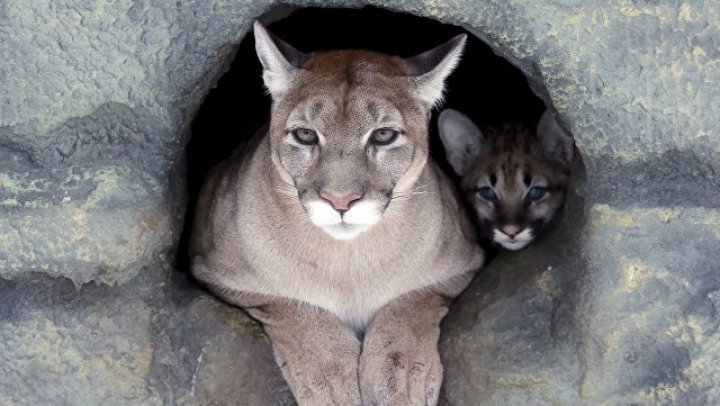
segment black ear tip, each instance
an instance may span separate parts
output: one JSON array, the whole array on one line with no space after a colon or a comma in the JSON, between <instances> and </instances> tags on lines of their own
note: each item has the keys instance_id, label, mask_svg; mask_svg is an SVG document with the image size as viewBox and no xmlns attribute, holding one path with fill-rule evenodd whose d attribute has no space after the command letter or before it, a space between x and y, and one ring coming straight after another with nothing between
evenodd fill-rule
<instances>
[{"instance_id":1,"label":"black ear tip","mask_svg":"<svg viewBox=\"0 0 720 406\"><path fill-rule=\"evenodd\" d=\"M559 119L553 111L548 107L543 113L538 123L538 132L558 133L565 136L569 138L573 138L572 136L564 127L560 122Z\"/></svg>"}]
</instances>

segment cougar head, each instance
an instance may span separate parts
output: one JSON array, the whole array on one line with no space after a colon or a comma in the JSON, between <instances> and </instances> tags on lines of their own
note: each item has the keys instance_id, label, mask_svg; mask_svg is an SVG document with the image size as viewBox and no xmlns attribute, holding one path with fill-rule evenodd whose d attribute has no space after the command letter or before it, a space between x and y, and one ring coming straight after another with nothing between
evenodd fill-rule
<instances>
[{"instance_id":1,"label":"cougar head","mask_svg":"<svg viewBox=\"0 0 720 406\"><path fill-rule=\"evenodd\" d=\"M456 110L445 109L438 118L439 133L445 149L447 158L454 170L461 178L461 188L467 200L473 208L478 221L481 235L510 250L519 250L528 245L551 221L564 203L574 149L574 140L555 120L549 110L544 113L538 125L537 131L530 131L522 126L508 125L501 129L484 133L467 117Z\"/></svg>"},{"instance_id":2,"label":"cougar head","mask_svg":"<svg viewBox=\"0 0 720 406\"><path fill-rule=\"evenodd\" d=\"M271 120L269 133L273 165L285 185L278 192L289 194L291 199L298 199L312 223L337 240L351 240L380 221L395 197L408 193L420 175L428 156L428 125L432 107L441 99L445 80L459 60L466 36L460 35L433 49L407 59L367 51L353 50L322 52L305 54L269 33L262 25L256 22L254 28L256 50L262 65L264 82L272 98Z\"/></svg>"}]
</instances>

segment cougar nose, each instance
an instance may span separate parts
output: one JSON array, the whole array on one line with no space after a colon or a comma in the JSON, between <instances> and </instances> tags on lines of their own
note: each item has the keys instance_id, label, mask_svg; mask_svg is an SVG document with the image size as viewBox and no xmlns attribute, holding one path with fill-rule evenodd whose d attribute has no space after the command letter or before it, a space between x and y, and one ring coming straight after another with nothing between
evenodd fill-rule
<instances>
[{"instance_id":1,"label":"cougar nose","mask_svg":"<svg viewBox=\"0 0 720 406\"><path fill-rule=\"evenodd\" d=\"M521 232L521 228L519 226L513 225L507 225L501 227L500 230L507 235L512 238L519 234Z\"/></svg>"},{"instance_id":2,"label":"cougar nose","mask_svg":"<svg viewBox=\"0 0 720 406\"><path fill-rule=\"evenodd\" d=\"M343 196L336 196L331 193L324 191L320 193L321 198L329 202L335 210L342 212L349 210L350 206L355 202L361 199L362 195L352 192Z\"/></svg>"}]
</instances>

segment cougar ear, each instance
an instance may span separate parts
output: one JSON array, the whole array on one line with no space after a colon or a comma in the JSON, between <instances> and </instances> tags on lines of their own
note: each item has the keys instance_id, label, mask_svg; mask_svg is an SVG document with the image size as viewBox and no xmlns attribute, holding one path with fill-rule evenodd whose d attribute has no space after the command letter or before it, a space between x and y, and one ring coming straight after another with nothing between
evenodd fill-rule
<instances>
[{"instance_id":1,"label":"cougar ear","mask_svg":"<svg viewBox=\"0 0 720 406\"><path fill-rule=\"evenodd\" d=\"M560 126L560 125L548 108L543 114L538 124L537 135L549 157L559 162L567 168L570 168L574 155L574 140L572 136Z\"/></svg>"},{"instance_id":2,"label":"cougar ear","mask_svg":"<svg viewBox=\"0 0 720 406\"><path fill-rule=\"evenodd\" d=\"M430 50L406 59L405 61L409 67L409 71L416 85L417 96L430 106L434 106L442 100L445 79L449 76L458 63L467 37L465 34L461 34L444 43Z\"/></svg>"},{"instance_id":3,"label":"cougar ear","mask_svg":"<svg viewBox=\"0 0 720 406\"><path fill-rule=\"evenodd\" d=\"M438 127L440 137L445 149L447 158L453 169L457 175L461 176L465 175L472 165L479 157L481 146L485 139L480 129L465 115L457 110L449 109L445 109L440 114L438 118Z\"/></svg>"},{"instance_id":4,"label":"cougar ear","mask_svg":"<svg viewBox=\"0 0 720 406\"><path fill-rule=\"evenodd\" d=\"M268 32L266 28L260 23L257 20L254 24L254 31L256 52L263 67L263 79L266 87L274 99L281 97L287 89L295 76L307 59L308 55L299 51L290 45Z\"/></svg>"}]
</instances>

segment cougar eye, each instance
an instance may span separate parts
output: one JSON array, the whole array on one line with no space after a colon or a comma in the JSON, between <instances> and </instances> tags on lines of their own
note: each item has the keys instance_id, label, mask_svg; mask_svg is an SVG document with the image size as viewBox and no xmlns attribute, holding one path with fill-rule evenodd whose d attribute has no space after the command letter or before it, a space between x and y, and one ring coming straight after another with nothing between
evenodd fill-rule
<instances>
[{"instance_id":1,"label":"cougar eye","mask_svg":"<svg viewBox=\"0 0 720 406\"><path fill-rule=\"evenodd\" d=\"M483 187L479 189L478 189L477 193L483 198L491 201L496 199L497 198L496 194L492 188L488 187Z\"/></svg>"},{"instance_id":2,"label":"cougar eye","mask_svg":"<svg viewBox=\"0 0 720 406\"><path fill-rule=\"evenodd\" d=\"M539 187L531 187L528 192L527 191L526 198L530 201L536 201L540 199L545 196L546 192L545 188Z\"/></svg>"},{"instance_id":3,"label":"cougar eye","mask_svg":"<svg viewBox=\"0 0 720 406\"><path fill-rule=\"evenodd\" d=\"M291 131L292 135L297 142L304 145L313 145L317 144L319 140L317 134L314 130L306 128L297 128Z\"/></svg>"},{"instance_id":4,"label":"cougar eye","mask_svg":"<svg viewBox=\"0 0 720 406\"><path fill-rule=\"evenodd\" d=\"M377 145L388 145L395 141L399 135L399 131L389 128L382 128L374 130L370 138L370 142Z\"/></svg>"}]
</instances>

